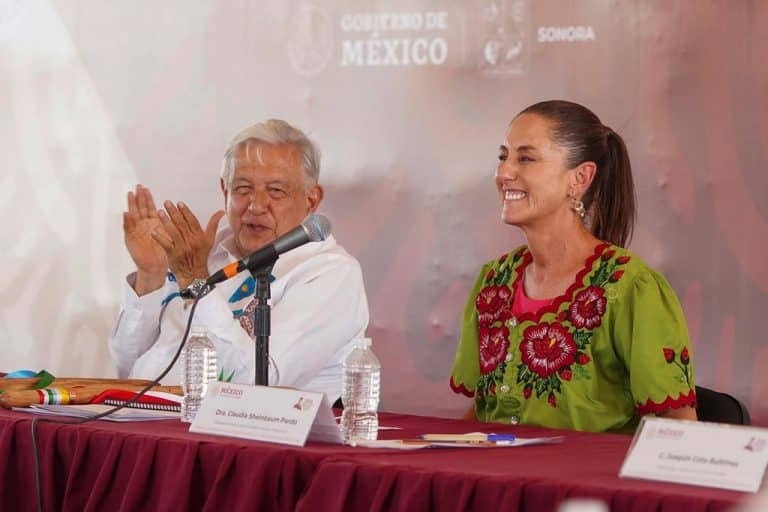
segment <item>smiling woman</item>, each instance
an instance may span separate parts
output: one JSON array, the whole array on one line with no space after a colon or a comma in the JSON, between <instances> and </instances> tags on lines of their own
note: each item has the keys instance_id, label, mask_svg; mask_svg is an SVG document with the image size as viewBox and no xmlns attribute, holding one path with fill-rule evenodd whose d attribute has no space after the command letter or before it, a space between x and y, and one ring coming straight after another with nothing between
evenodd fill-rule
<instances>
[{"instance_id":1,"label":"smiling woman","mask_svg":"<svg viewBox=\"0 0 768 512\"><path fill-rule=\"evenodd\" d=\"M565 101L547 101L530 106L515 117L505 134L495 178L504 223L521 228L528 243L482 266L464 311L461 337L451 376L451 389L475 399L471 415L481 420L596 431L632 431L642 415L650 413L672 417L696 419L693 365L686 323L677 297L663 276L646 266L636 255L624 248L631 234L636 211L630 160L623 139L583 106Z\"/></svg>"}]
</instances>

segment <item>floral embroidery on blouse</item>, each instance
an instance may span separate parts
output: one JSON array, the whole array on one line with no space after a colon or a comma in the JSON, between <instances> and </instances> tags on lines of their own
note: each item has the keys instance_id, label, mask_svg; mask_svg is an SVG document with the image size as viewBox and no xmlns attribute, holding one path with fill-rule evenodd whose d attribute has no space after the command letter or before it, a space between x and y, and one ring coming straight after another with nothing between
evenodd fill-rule
<instances>
[{"instance_id":1,"label":"floral embroidery on blouse","mask_svg":"<svg viewBox=\"0 0 768 512\"><path fill-rule=\"evenodd\" d=\"M682 382L686 383L690 391L686 394L681 392L676 399L669 396L661 403L656 403L649 399L645 404L637 403L636 408L638 414L643 415L650 413L658 413L663 412L669 409L677 409L683 406L687 406L696 407L696 399L695 390L691 383L691 378L690 355L687 347L684 347L679 354L679 363L677 359L674 349L665 346L662 350L663 356L667 364L673 364L680 369L681 375L678 379Z\"/></svg>"},{"instance_id":2,"label":"floral embroidery on blouse","mask_svg":"<svg viewBox=\"0 0 768 512\"><path fill-rule=\"evenodd\" d=\"M494 370L499 364L503 362L509 348L509 329L503 325L499 327L480 327L478 333L480 365L481 373L486 374Z\"/></svg>"},{"instance_id":3,"label":"floral embroidery on blouse","mask_svg":"<svg viewBox=\"0 0 768 512\"><path fill-rule=\"evenodd\" d=\"M497 321L505 321L511 314L511 308L512 292L506 284L499 286L489 286L480 291L476 299L476 305L478 313L478 324L482 327L486 327L491 325Z\"/></svg>"},{"instance_id":4,"label":"floral embroidery on blouse","mask_svg":"<svg viewBox=\"0 0 768 512\"><path fill-rule=\"evenodd\" d=\"M490 268L485 277L484 287L478 294L475 301L475 305L478 316L478 338L479 360L481 375L476 387L476 395L496 394L497 383L501 382L505 373L508 360L510 342L509 338L510 330L504 323L512 319L511 309L513 293L508 284L511 277L514 264L518 262L522 256L524 250L519 250L506 265L507 253L498 259L500 266L497 272Z\"/></svg>"},{"instance_id":5,"label":"floral embroidery on blouse","mask_svg":"<svg viewBox=\"0 0 768 512\"><path fill-rule=\"evenodd\" d=\"M664 347L662 350L665 361L669 364L673 364L679 368L682 375L679 378L680 382L686 382L689 388L692 388L691 383L691 369L689 365L690 361L690 355L687 347L683 347L679 355L679 363L677 360L675 351L669 347Z\"/></svg>"},{"instance_id":6,"label":"floral embroidery on blouse","mask_svg":"<svg viewBox=\"0 0 768 512\"><path fill-rule=\"evenodd\" d=\"M607 307L606 287L619 281L624 273L620 267L631 261L629 256L615 257L616 251L612 249L601 253L599 267L592 273L587 286L574 294L578 287L571 287L568 292L554 301L554 312L564 304L565 308L557 315L554 322L539 321L545 310L540 311L532 318L536 323L524 329L518 348L521 362L517 364L517 383L522 386L524 399L546 397L550 407L557 407L557 394L562 393L562 386L574 378L591 379L591 374L585 367L592 362L588 349L593 329L600 326ZM507 365L514 357L510 353L510 327L515 327L517 320L512 316L513 289L519 285L523 269L530 261L530 254L515 271L515 278L509 286L514 266L523 256L525 247L515 253L510 264L505 265L506 255L500 258L498 272L491 269L486 273L484 285L475 300L478 322L478 344L481 375L476 387L477 396L495 394L497 384L503 380ZM583 273L579 274L576 281L592 269L593 258ZM599 248L598 253L606 248L607 244Z\"/></svg>"}]
</instances>

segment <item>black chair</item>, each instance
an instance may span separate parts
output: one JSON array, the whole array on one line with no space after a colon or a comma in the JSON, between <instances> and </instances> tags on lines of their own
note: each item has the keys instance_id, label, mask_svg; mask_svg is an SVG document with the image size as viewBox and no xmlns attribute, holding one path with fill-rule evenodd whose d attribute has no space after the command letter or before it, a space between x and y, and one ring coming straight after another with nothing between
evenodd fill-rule
<instances>
[{"instance_id":1,"label":"black chair","mask_svg":"<svg viewBox=\"0 0 768 512\"><path fill-rule=\"evenodd\" d=\"M716 391L700 386L696 386L697 410L698 419L702 421L743 425L751 425L751 419L748 410L744 404L734 397L728 394Z\"/></svg>"}]
</instances>

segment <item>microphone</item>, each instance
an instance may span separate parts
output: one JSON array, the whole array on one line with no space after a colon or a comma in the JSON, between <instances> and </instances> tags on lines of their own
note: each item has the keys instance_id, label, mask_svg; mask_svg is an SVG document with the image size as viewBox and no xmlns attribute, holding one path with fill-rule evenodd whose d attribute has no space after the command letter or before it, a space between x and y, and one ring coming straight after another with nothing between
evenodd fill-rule
<instances>
[{"instance_id":1,"label":"microphone","mask_svg":"<svg viewBox=\"0 0 768 512\"><path fill-rule=\"evenodd\" d=\"M253 271L270 264L274 263L280 254L310 242L323 241L331 234L331 223L324 215L309 214L300 225L242 259L227 265L210 276L205 283L205 288L211 288L216 284L228 279L245 270ZM181 292L183 298L189 288Z\"/></svg>"}]
</instances>

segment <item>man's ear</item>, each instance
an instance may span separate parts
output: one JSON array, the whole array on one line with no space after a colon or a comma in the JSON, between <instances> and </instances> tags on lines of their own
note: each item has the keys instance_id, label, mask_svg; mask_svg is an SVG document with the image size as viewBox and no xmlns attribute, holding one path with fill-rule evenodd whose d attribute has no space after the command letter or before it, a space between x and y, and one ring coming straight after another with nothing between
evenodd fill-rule
<instances>
[{"instance_id":1,"label":"man's ear","mask_svg":"<svg viewBox=\"0 0 768 512\"><path fill-rule=\"evenodd\" d=\"M574 168L571 177L571 185L577 197L580 198L585 194L594 180L597 171L597 167L595 163L591 161L586 161Z\"/></svg>"},{"instance_id":2,"label":"man's ear","mask_svg":"<svg viewBox=\"0 0 768 512\"><path fill-rule=\"evenodd\" d=\"M220 186L224 199L224 208L226 212L227 206L227 199L228 201L227 192L227 188L225 184L224 178L220 178Z\"/></svg>"},{"instance_id":3,"label":"man's ear","mask_svg":"<svg viewBox=\"0 0 768 512\"><path fill-rule=\"evenodd\" d=\"M309 212L314 213L318 208L324 196L324 191L321 185L316 184L308 191L307 195L307 199L309 210Z\"/></svg>"}]
</instances>

